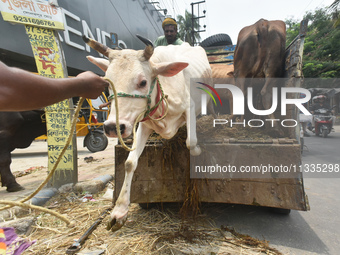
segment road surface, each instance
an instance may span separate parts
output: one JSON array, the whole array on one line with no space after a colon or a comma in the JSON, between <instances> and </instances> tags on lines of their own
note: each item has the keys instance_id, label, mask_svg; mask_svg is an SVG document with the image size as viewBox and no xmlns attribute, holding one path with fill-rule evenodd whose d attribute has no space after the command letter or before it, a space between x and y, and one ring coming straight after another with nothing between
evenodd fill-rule
<instances>
[{"instance_id":1,"label":"road surface","mask_svg":"<svg viewBox=\"0 0 340 255\"><path fill-rule=\"evenodd\" d=\"M331 175L326 174L319 176L310 173L305 175L304 182L305 190L308 196L311 210L306 212L300 211L293 211L288 215L276 214L266 208L242 205L234 205L220 204L203 208L203 212L216 221L217 226L223 225L234 228L237 232L261 239L264 239L270 242L270 246L274 247L284 254L304 255L325 254L335 255L339 254L340 248L340 221L339 217L340 207L340 173ZM336 126L336 132L331 133L328 138L324 138L312 136L305 138L305 150L302 158L303 164L340 164L340 126ZM12 169L20 170L24 170L32 166L32 160L34 160L34 166L47 166L47 161L46 144L35 142L32 146L24 150L14 150ZM87 149L82 147L82 139L78 138L78 157L82 158L91 153Z\"/></svg>"},{"instance_id":2,"label":"road surface","mask_svg":"<svg viewBox=\"0 0 340 255\"><path fill-rule=\"evenodd\" d=\"M304 175L304 182L305 190L308 196L311 210L306 212L292 210L289 215L276 214L265 208L241 205L219 205L213 209L206 208L205 212L216 220L218 226L222 225L232 227L239 233L246 234L260 239L269 241L271 246L276 248L284 254L303 255L310 255L323 254L338 255L340 250L340 220L339 216L340 208L340 171L336 174L326 174L320 175L308 173ZM316 137L314 135L305 138L305 150L302 159L302 163L310 166L314 164L323 164L340 165L340 126L336 126L336 132L332 132L328 138Z\"/></svg>"}]
</instances>

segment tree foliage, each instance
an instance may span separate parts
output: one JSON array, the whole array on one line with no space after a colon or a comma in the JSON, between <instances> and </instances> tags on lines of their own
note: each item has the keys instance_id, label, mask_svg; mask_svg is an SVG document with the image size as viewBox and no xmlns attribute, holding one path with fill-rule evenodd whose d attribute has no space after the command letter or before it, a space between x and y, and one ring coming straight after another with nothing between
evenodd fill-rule
<instances>
[{"instance_id":1,"label":"tree foliage","mask_svg":"<svg viewBox=\"0 0 340 255\"><path fill-rule=\"evenodd\" d=\"M192 42L192 14L190 13L186 10L185 12L185 16L179 15L177 17L178 29L178 33L180 37L183 41L187 42L191 45L193 45ZM194 19L194 29L195 31L199 30L199 26L198 19ZM195 33L195 42L198 42L200 38L200 37L199 33Z\"/></svg>"},{"instance_id":2,"label":"tree foliage","mask_svg":"<svg viewBox=\"0 0 340 255\"><path fill-rule=\"evenodd\" d=\"M334 27L336 27L340 25L340 17L339 13L340 5L340 0L334 0L334 1L329 7L330 10L333 11L333 18L336 19L334 25Z\"/></svg>"},{"instance_id":3,"label":"tree foliage","mask_svg":"<svg viewBox=\"0 0 340 255\"><path fill-rule=\"evenodd\" d=\"M328 8L323 9L318 9L313 12L307 12L304 18L309 20L307 33L304 46L303 67L303 73L306 78L340 78L340 27L333 26L337 21L336 15L334 15L334 11L329 13ZM287 44L293 40L299 33L299 23L295 20L289 19L291 20L286 20L287 30Z\"/></svg>"}]
</instances>

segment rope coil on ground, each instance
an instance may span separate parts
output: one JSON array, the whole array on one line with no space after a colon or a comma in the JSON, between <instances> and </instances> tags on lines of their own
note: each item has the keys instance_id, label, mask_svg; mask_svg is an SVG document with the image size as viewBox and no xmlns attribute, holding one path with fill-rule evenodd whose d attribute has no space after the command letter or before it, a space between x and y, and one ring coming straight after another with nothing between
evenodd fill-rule
<instances>
[{"instance_id":1,"label":"rope coil on ground","mask_svg":"<svg viewBox=\"0 0 340 255\"><path fill-rule=\"evenodd\" d=\"M11 207L15 206L19 206L24 208L36 210L51 214L52 215L60 219L66 223L68 227L74 227L75 225L75 223L70 221L64 216L56 212L46 208L40 206L30 205L32 204L27 204L20 202L12 201L0 200L0 204L6 204L10 206Z\"/></svg>"}]
</instances>

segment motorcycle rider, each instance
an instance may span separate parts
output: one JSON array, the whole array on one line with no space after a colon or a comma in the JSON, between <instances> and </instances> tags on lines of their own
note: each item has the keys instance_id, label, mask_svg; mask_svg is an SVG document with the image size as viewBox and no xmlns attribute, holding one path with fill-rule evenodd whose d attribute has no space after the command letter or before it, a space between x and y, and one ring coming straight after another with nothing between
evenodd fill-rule
<instances>
[{"instance_id":1,"label":"motorcycle rider","mask_svg":"<svg viewBox=\"0 0 340 255\"><path fill-rule=\"evenodd\" d=\"M320 109L324 109L331 110L331 109L330 105L326 102L326 96L322 95L321 95L317 97L318 101L318 102L312 105L311 109L311 113L314 114L316 110ZM332 112L333 114L333 111Z\"/></svg>"},{"instance_id":2,"label":"motorcycle rider","mask_svg":"<svg viewBox=\"0 0 340 255\"><path fill-rule=\"evenodd\" d=\"M317 98L317 102L312 105L310 109L310 112L314 115L316 110L322 109L326 109L330 111L334 115L334 110L333 109L332 111L330 106L326 101L326 96L324 95L320 95L315 98L316 100ZM314 118L312 118L312 123L313 129L315 125L314 121ZM332 120L334 126L335 119L334 116L333 116L332 115ZM314 102L314 97L313 100Z\"/></svg>"}]
</instances>

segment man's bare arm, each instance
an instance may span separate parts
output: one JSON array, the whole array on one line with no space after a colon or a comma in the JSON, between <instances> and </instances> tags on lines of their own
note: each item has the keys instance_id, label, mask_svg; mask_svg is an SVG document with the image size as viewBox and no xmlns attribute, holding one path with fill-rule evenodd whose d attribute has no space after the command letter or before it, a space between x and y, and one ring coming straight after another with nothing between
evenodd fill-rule
<instances>
[{"instance_id":1,"label":"man's bare arm","mask_svg":"<svg viewBox=\"0 0 340 255\"><path fill-rule=\"evenodd\" d=\"M0 111L22 111L42 108L44 107L71 97L79 96L93 99L98 97L108 85L107 81L93 73L88 71L80 74L74 78L52 79L33 74L18 68L8 67L0 61Z\"/></svg>"}]
</instances>

